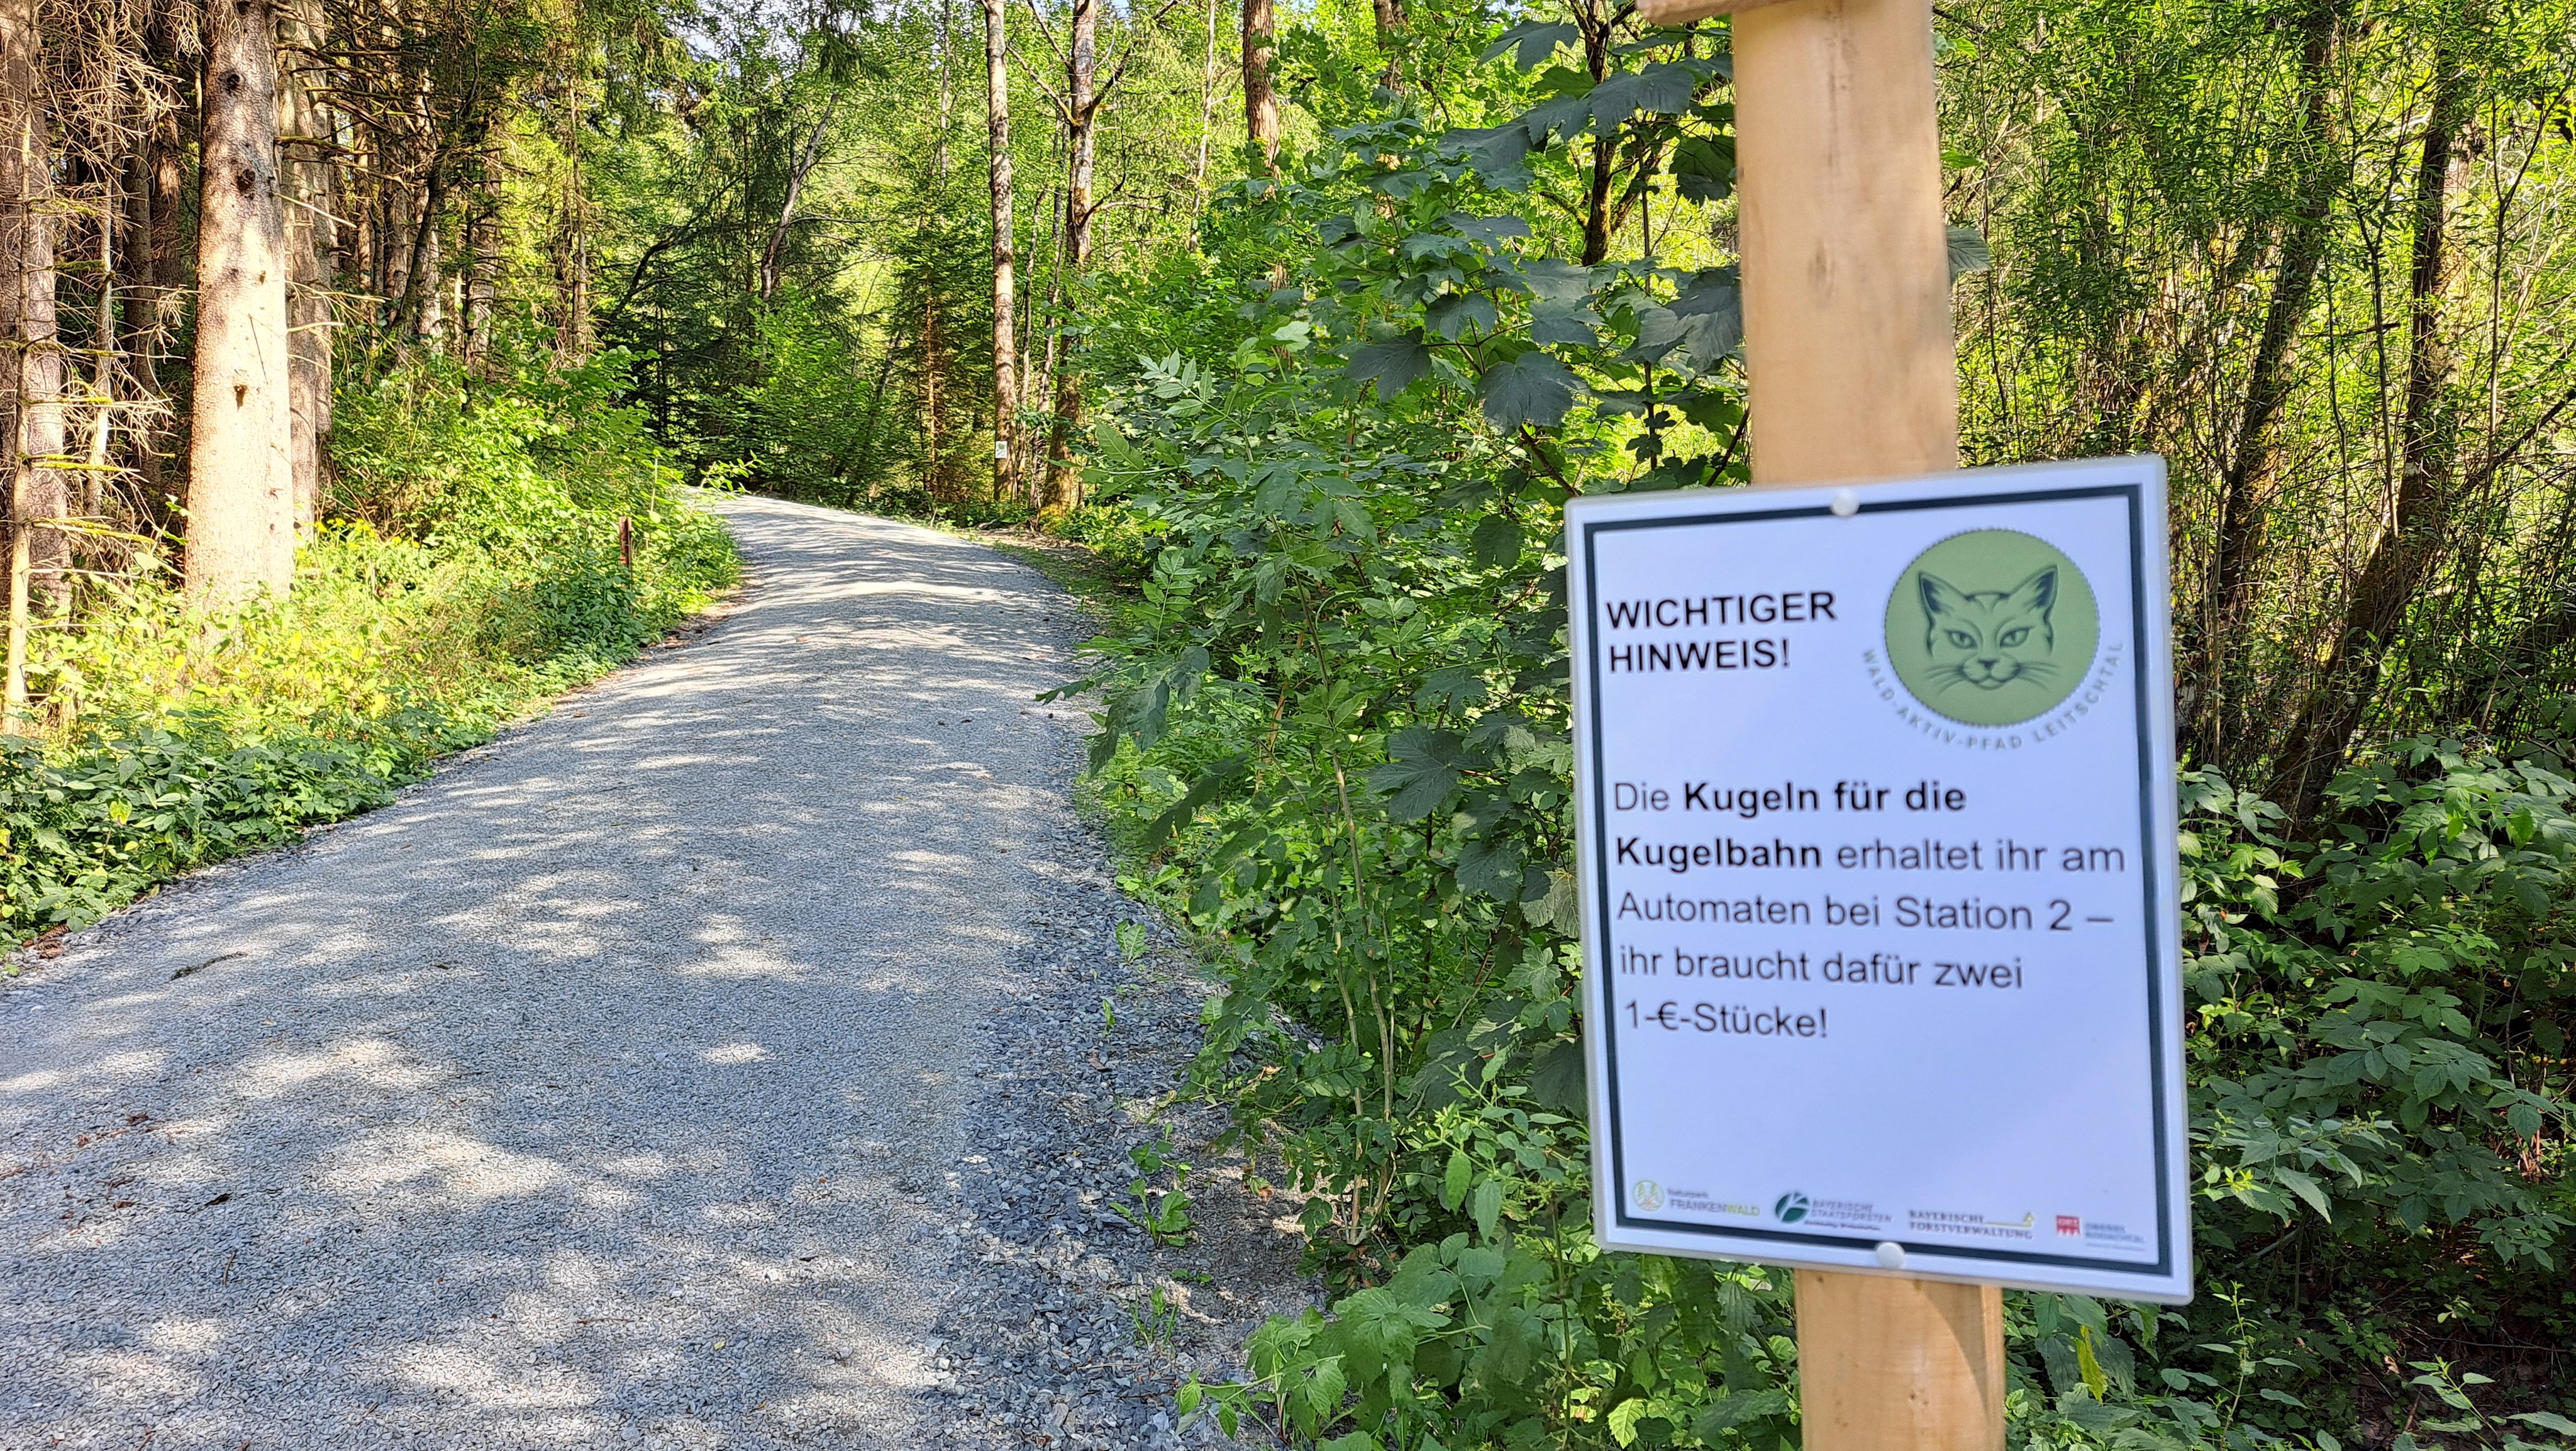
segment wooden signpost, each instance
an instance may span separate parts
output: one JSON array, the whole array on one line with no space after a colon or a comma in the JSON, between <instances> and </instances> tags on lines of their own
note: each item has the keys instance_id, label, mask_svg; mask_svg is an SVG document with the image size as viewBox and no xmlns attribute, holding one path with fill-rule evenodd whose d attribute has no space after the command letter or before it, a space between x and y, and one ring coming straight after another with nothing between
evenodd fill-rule
<instances>
[{"instance_id":1,"label":"wooden signpost","mask_svg":"<svg viewBox=\"0 0 2576 1451\"><path fill-rule=\"evenodd\" d=\"M1732 11L1746 356L1753 418L1751 466L1755 487L1907 474L1956 466L1956 388L1929 0L1640 0L1641 18L1670 26ZM2000 1291L1994 1287L1805 1270L1796 1276L1804 1438L1808 1451L2001 1451L2005 1382Z\"/></svg>"}]
</instances>

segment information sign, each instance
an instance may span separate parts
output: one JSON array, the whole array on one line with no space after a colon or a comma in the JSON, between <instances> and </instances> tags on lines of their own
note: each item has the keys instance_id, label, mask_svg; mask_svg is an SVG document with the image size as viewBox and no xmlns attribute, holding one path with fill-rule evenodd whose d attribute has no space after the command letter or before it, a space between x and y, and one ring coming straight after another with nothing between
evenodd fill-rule
<instances>
[{"instance_id":1,"label":"information sign","mask_svg":"<svg viewBox=\"0 0 2576 1451\"><path fill-rule=\"evenodd\" d=\"M1612 1248L2187 1300L2189 1269L2163 464L2139 457L1943 474L1843 488L1704 491L1576 499L1567 506L1580 866L1598 1238Z\"/></svg>"}]
</instances>

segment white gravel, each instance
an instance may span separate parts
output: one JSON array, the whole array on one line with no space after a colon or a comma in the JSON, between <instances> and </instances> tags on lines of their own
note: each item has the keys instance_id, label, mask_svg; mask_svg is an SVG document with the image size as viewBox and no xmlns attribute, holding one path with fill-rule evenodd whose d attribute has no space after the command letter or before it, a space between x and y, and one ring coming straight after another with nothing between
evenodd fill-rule
<instances>
[{"instance_id":1,"label":"white gravel","mask_svg":"<svg viewBox=\"0 0 2576 1451\"><path fill-rule=\"evenodd\" d=\"M1179 1374L1223 1375L1245 1328L1304 1296L1272 1206L1218 1180L1192 1246L1161 1250L1111 1214L1130 1145L1170 1127L1186 1149L1211 1122L1142 1123L1189 1055L1198 989L1159 952L1128 964L1113 928L1145 916L1110 890L1099 846L1067 804L1082 717L1031 698L1066 677L1081 629L1070 602L1033 572L979 546L918 528L762 499L719 500L753 569L747 593L713 625L454 764L392 806L285 851L202 874L86 933L0 994L0 1447L1168 1446L1168 1388ZM1162 1289L1178 1328L1139 1336L1131 1310ZM1117 996L1120 1027L1105 1034L1096 999Z\"/></svg>"}]
</instances>

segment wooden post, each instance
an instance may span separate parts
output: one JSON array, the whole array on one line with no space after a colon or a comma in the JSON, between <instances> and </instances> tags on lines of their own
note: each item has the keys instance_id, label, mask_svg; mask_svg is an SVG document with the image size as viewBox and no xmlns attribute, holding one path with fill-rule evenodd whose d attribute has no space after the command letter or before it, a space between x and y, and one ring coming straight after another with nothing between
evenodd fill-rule
<instances>
[{"instance_id":1,"label":"wooden post","mask_svg":"<svg viewBox=\"0 0 2576 1451\"><path fill-rule=\"evenodd\" d=\"M1653 24L1677 24L1732 11L1742 273L1754 486L1778 486L1944 469L1956 466L1957 398L1928 0L1640 0L1639 15ZM1803 1442L1808 1451L2000 1451L2004 1444L2002 1311L1997 1287L1801 1269L1796 1275Z\"/></svg>"}]
</instances>

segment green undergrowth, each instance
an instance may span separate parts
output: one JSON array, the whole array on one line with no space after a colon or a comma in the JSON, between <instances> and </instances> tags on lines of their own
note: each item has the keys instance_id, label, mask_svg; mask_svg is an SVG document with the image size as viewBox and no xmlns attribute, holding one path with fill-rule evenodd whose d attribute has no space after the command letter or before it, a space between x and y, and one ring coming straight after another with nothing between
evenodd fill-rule
<instances>
[{"instance_id":1,"label":"green undergrowth","mask_svg":"<svg viewBox=\"0 0 2576 1451\"><path fill-rule=\"evenodd\" d=\"M1150 320L1243 277L1232 349L1175 336L1106 401L1091 472L1102 533L1146 561L1133 594L1091 649L1101 706L1091 785L1123 857L1122 884L1196 932L1223 987L1208 1007L1196 1090L1231 1108L1237 1138L1291 1195L1334 1304L1259 1331L1244 1382L1186 1388L1181 1409L1334 1451L1483 1447L1795 1447L1800 1439L1791 1281L1767 1268L1600 1251L1591 1238L1573 893L1561 507L1570 495L1740 480L1732 274L1566 263L1493 214L1523 157L1402 121L1358 127L1283 184L1256 184L1211 222L1207 272L1109 299ZM2576 1028L2576 790L2566 764L2576 712L2560 701L2551 731L2515 742L2393 741L2337 781L2323 825L2291 841L2272 806L2206 771L2184 776L2187 971L2198 1300L2177 1310L2039 1293L2007 1296L2011 1442L2015 1448L2513 1448L2569 1445L2576 1204L2568 1035ZM1282 281L1278 236L1302 239Z\"/></svg>"},{"instance_id":2,"label":"green undergrowth","mask_svg":"<svg viewBox=\"0 0 2576 1451\"><path fill-rule=\"evenodd\" d=\"M472 387L443 367L411 365L338 399L337 478L328 517L301 550L291 597L214 615L193 612L149 560L130 577L96 583L69 619L38 634L31 680L42 699L41 734L0 738L0 943L89 922L187 869L288 840L305 827L382 805L442 754L480 742L547 699L615 668L738 579L734 548L719 522L686 500L634 412L612 401L622 374L614 357L579 369ZM619 521L632 521L633 566L620 557Z\"/></svg>"}]
</instances>

